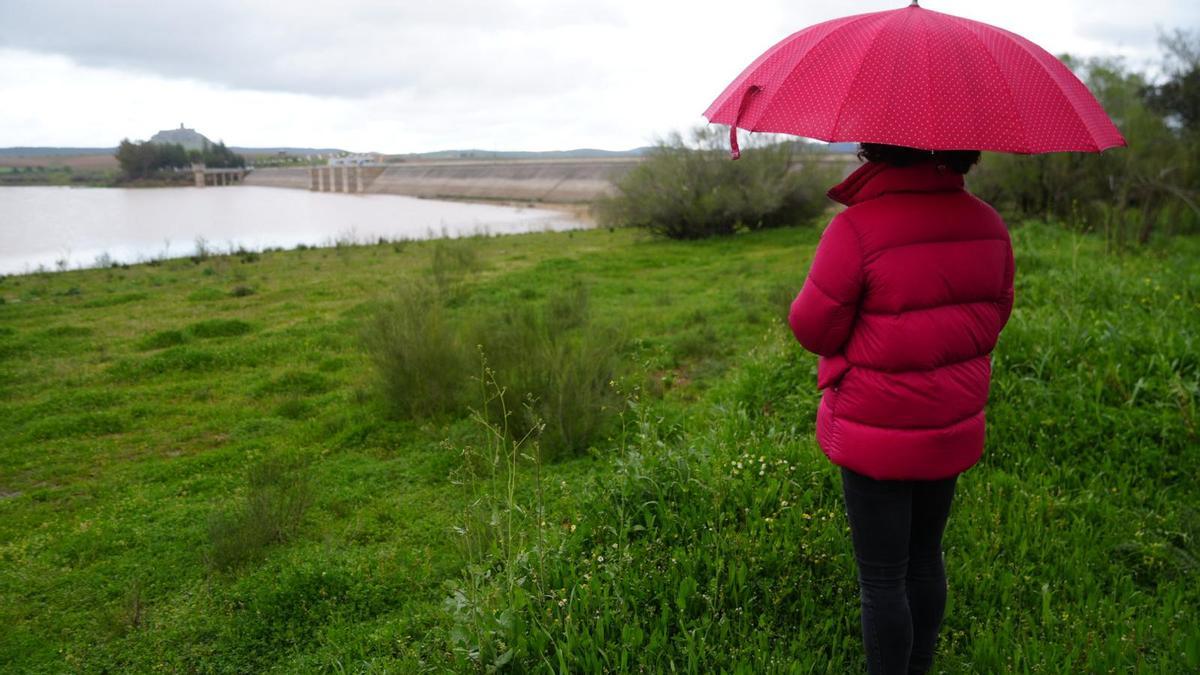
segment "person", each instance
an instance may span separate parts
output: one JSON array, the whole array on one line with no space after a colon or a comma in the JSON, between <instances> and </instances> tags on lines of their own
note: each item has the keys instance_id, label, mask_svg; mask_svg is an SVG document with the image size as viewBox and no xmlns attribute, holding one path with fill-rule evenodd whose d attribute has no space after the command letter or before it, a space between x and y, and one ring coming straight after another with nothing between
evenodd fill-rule
<instances>
[{"instance_id":1,"label":"person","mask_svg":"<svg viewBox=\"0 0 1200 675\"><path fill-rule=\"evenodd\" d=\"M932 151L863 142L858 157L867 161L827 194L848 208L834 216L819 240L808 276L789 311L789 324L797 340L818 358L817 386L822 392L816 423L817 443L839 469L858 573L864 646L869 673L927 672L931 667L938 633L944 614L947 589L941 542L959 474L978 462L983 451L992 352L1012 310L1014 269L1011 241L1003 220L993 208L964 189L964 176L980 158L977 151Z\"/></svg>"}]
</instances>

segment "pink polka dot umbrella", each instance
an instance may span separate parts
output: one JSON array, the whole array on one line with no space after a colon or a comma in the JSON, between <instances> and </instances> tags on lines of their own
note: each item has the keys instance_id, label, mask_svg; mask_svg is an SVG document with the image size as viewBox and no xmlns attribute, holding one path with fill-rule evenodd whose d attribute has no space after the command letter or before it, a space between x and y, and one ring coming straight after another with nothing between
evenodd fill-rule
<instances>
[{"instance_id":1,"label":"pink polka dot umbrella","mask_svg":"<svg viewBox=\"0 0 1200 675\"><path fill-rule=\"evenodd\" d=\"M764 52L731 83L703 114L712 122L730 125L733 158L739 155L735 129L797 135L821 140L883 143L932 150L985 150L1029 154L1062 151L1098 152L1127 142L1085 85L1057 58L1023 37L994 26L923 8L914 0L908 7L835 19L796 32Z\"/></svg>"}]
</instances>

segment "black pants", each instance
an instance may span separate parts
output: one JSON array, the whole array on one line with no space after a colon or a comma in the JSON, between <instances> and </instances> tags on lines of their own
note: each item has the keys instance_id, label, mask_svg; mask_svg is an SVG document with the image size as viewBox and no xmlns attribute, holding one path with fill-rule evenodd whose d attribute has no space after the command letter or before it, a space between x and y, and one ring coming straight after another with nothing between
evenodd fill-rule
<instances>
[{"instance_id":1,"label":"black pants","mask_svg":"<svg viewBox=\"0 0 1200 675\"><path fill-rule=\"evenodd\" d=\"M942 535L948 518L957 476L935 481L879 481L842 467L843 488L858 569L861 601L862 629L868 669L871 674L925 672L931 668L934 650L945 607L947 587L941 548Z\"/></svg>"}]
</instances>

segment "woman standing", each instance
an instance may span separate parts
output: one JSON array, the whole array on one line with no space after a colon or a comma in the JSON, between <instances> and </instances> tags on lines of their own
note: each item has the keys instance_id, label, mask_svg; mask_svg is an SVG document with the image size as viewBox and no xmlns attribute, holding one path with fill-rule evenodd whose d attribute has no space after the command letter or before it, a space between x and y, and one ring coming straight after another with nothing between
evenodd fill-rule
<instances>
[{"instance_id":1,"label":"woman standing","mask_svg":"<svg viewBox=\"0 0 1200 675\"><path fill-rule=\"evenodd\" d=\"M819 244L808 277L790 309L789 324L801 345L820 356L817 386L823 393L817 417L817 438L824 453L841 468L846 510L851 529L860 585L864 644L870 673L926 672L930 668L947 596L941 543L958 475L978 461L984 446L984 410L990 382L991 353L1012 309L1014 268L1010 237L997 211L965 190L963 177L979 159L978 151L930 151L864 142L858 156L867 162L828 193L847 208L832 219Z\"/></svg>"}]
</instances>

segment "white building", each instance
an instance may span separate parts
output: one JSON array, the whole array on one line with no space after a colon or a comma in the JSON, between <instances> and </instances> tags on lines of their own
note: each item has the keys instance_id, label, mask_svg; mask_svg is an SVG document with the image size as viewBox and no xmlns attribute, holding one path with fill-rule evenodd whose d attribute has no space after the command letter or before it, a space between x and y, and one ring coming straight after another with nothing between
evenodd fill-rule
<instances>
[{"instance_id":1,"label":"white building","mask_svg":"<svg viewBox=\"0 0 1200 675\"><path fill-rule=\"evenodd\" d=\"M382 164L382 157L374 153L357 153L339 157L331 158L327 161L329 166L368 166Z\"/></svg>"}]
</instances>

